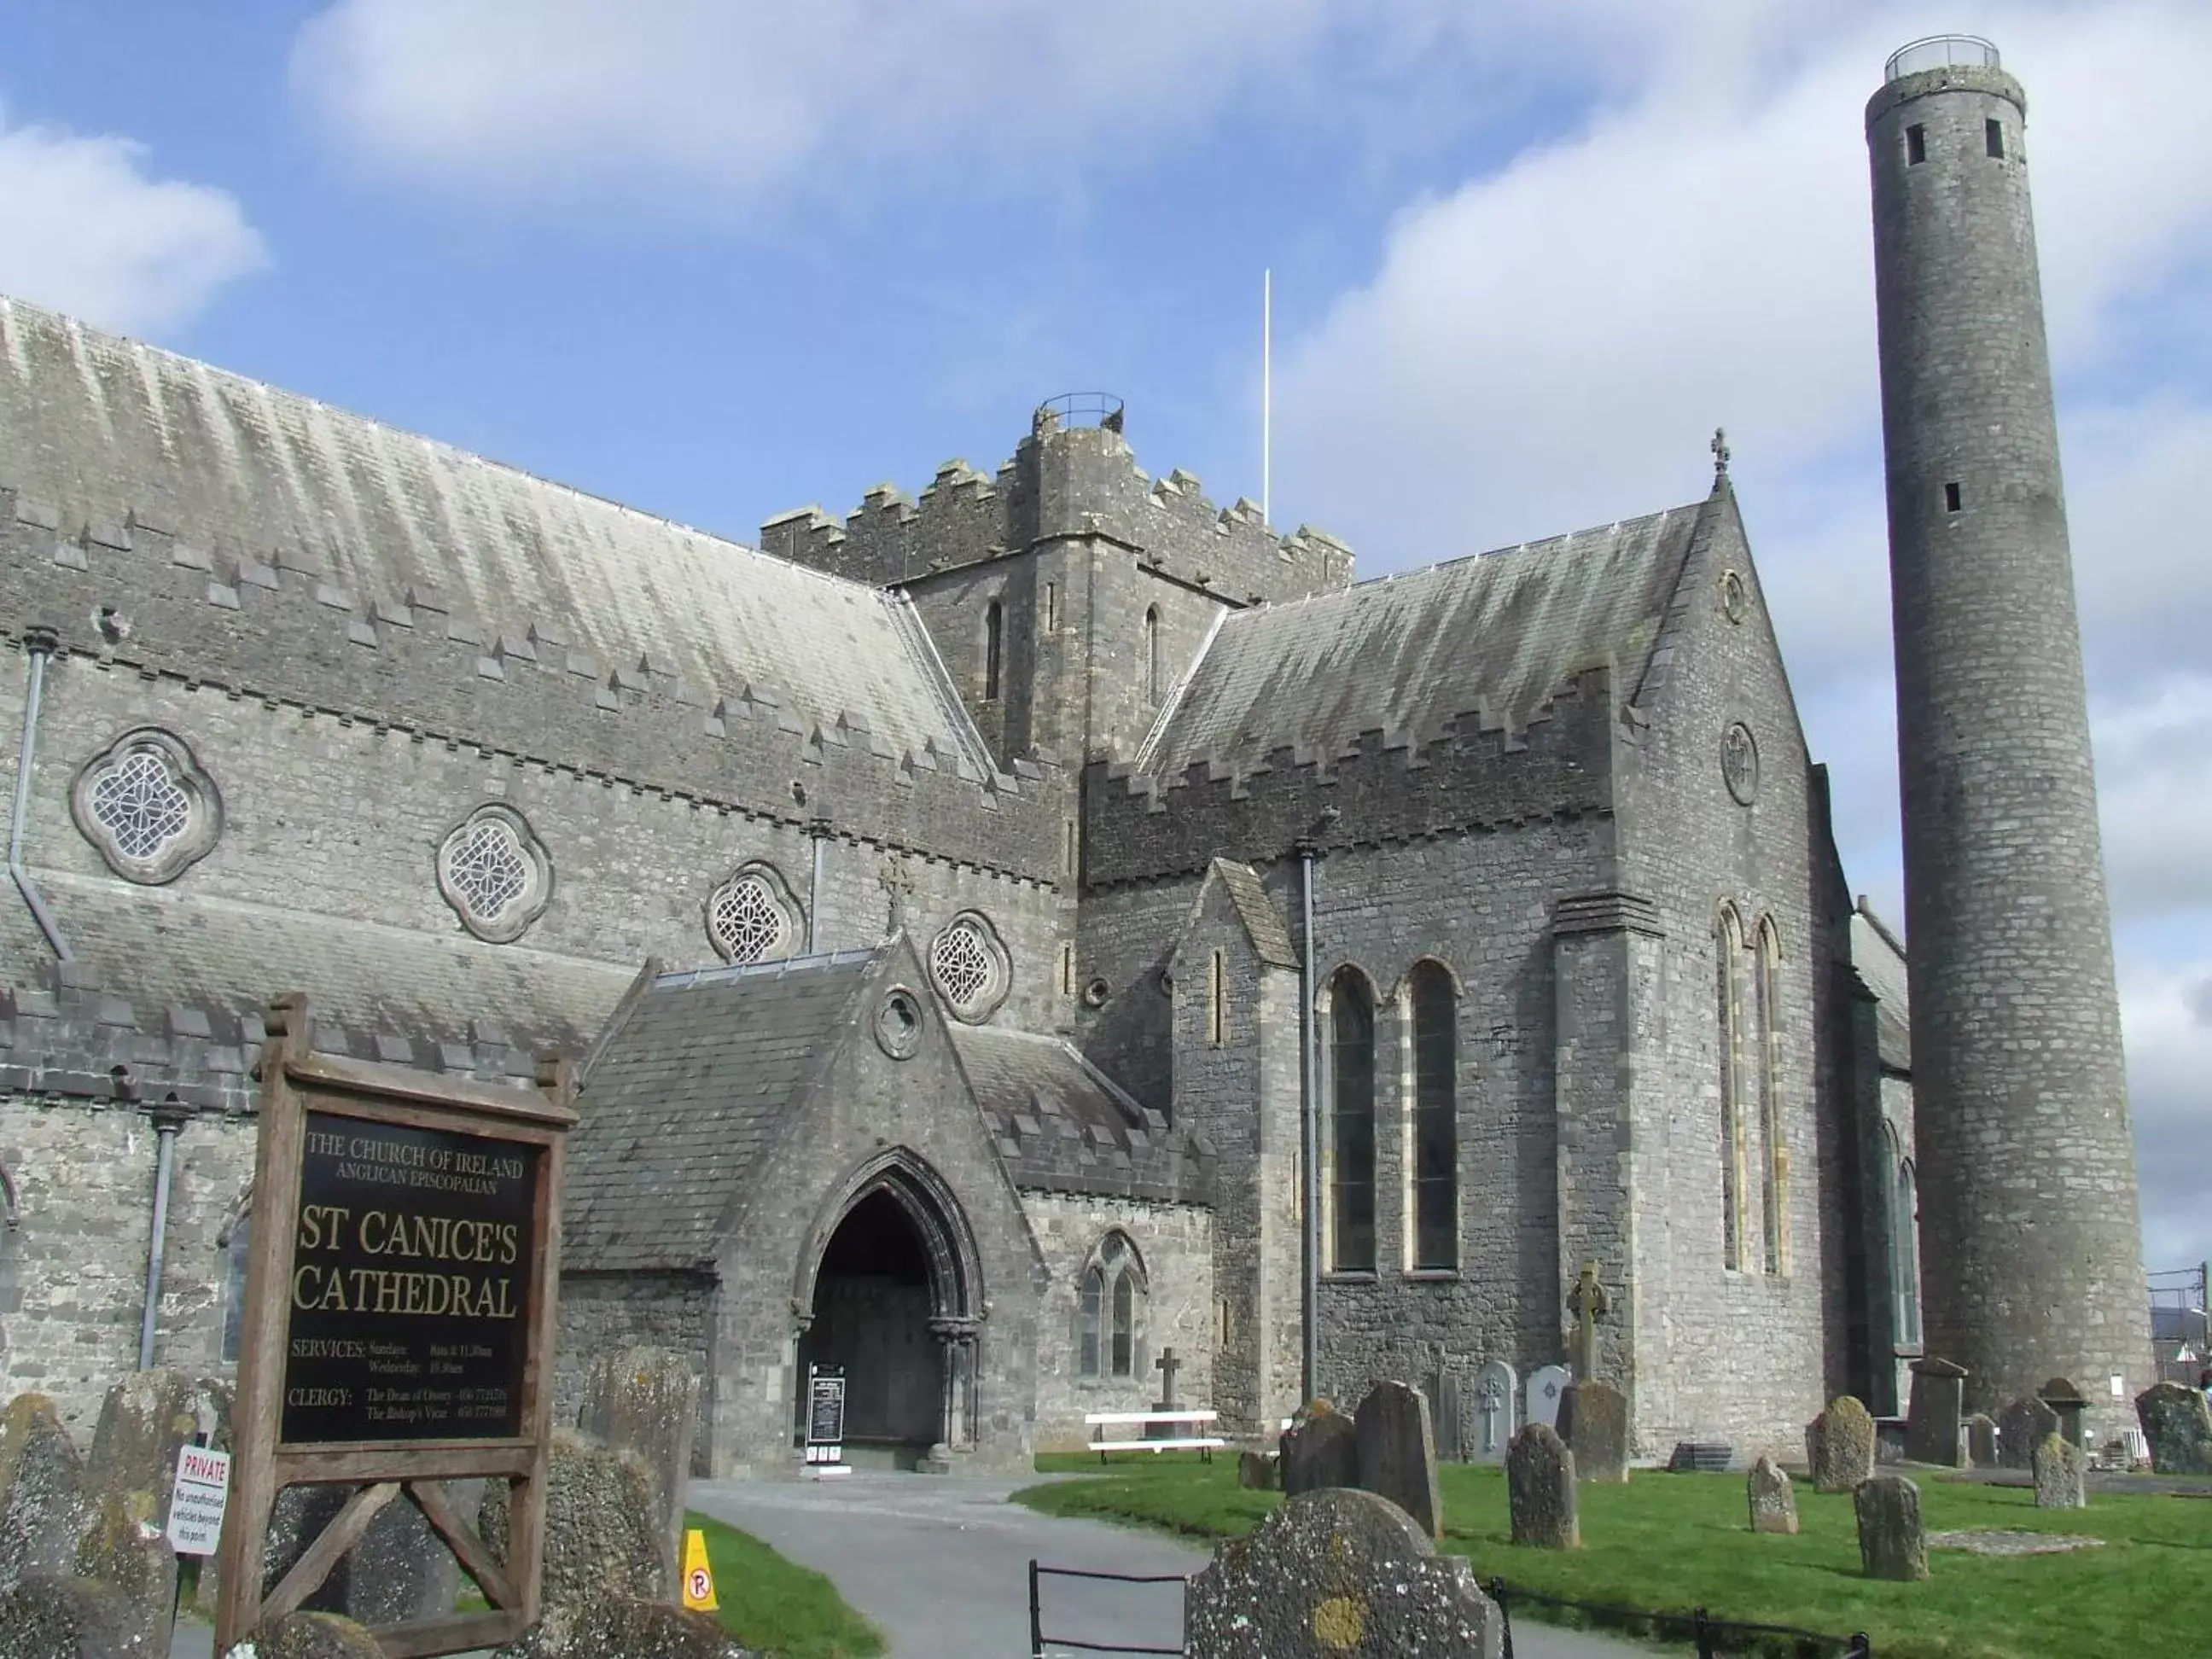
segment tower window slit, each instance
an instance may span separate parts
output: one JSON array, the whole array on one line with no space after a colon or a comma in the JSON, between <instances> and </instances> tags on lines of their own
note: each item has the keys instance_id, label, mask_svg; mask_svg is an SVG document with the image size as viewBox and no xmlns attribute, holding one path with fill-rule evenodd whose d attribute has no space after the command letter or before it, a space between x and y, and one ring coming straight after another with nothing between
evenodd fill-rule
<instances>
[{"instance_id":1,"label":"tower window slit","mask_svg":"<svg viewBox=\"0 0 2212 1659\"><path fill-rule=\"evenodd\" d=\"M1954 514L1962 511L1962 491L1960 483L1955 481L1945 483L1944 489L1946 512Z\"/></svg>"},{"instance_id":2,"label":"tower window slit","mask_svg":"<svg viewBox=\"0 0 2212 1659\"><path fill-rule=\"evenodd\" d=\"M1909 165L1919 165L1926 160L1925 129L1923 125L1915 125L1907 127L1905 131L1907 160Z\"/></svg>"},{"instance_id":3,"label":"tower window slit","mask_svg":"<svg viewBox=\"0 0 2212 1659\"><path fill-rule=\"evenodd\" d=\"M1000 696L1003 643L1003 613L1000 603L994 599L986 606L984 634L984 701L995 701Z\"/></svg>"},{"instance_id":4,"label":"tower window slit","mask_svg":"<svg viewBox=\"0 0 2212 1659\"><path fill-rule=\"evenodd\" d=\"M1994 159L2002 159L2005 154L2003 127L2000 120L1994 118L1985 120L1985 147L1988 156Z\"/></svg>"}]
</instances>

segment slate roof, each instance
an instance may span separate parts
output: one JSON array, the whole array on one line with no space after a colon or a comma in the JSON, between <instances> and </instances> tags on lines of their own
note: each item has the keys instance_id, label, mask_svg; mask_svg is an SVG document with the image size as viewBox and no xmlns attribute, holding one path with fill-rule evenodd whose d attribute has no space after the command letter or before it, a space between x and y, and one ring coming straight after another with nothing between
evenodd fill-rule
<instances>
[{"instance_id":1,"label":"slate roof","mask_svg":"<svg viewBox=\"0 0 2212 1659\"><path fill-rule=\"evenodd\" d=\"M963 1027L952 1030L956 1050L1017 1188L1202 1203L1211 1201L1211 1148L1186 1133L1172 1130L1160 1113L1143 1107L1061 1038L991 1027Z\"/></svg>"},{"instance_id":2,"label":"slate roof","mask_svg":"<svg viewBox=\"0 0 2212 1659\"><path fill-rule=\"evenodd\" d=\"M385 924L193 894L186 889L132 887L42 871L39 882L68 941L90 977L145 1006L181 1005L258 1015L278 992L307 992L319 1020L433 1042L465 1039L472 1020L496 1013L508 1035L523 1046L578 1054L600 1029L633 975L630 970L514 945L491 945L459 933L442 936ZM42 944L4 963L7 979L35 985L51 958Z\"/></svg>"},{"instance_id":3,"label":"slate roof","mask_svg":"<svg viewBox=\"0 0 2212 1659\"><path fill-rule=\"evenodd\" d=\"M785 1114L819 1073L852 1019L854 999L881 955L869 949L742 966L662 975L620 1010L579 1090L580 1123L571 1133L563 1242L564 1265L582 1271L690 1271L709 1267L746 1177Z\"/></svg>"},{"instance_id":4,"label":"slate roof","mask_svg":"<svg viewBox=\"0 0 2212 1659\"><path fill-rule=\"evenodd\" d=\"M1911 1066L1907 967L1903 945L1873 910L1866 897L1861 897L1850 920L1850 946L1852 963L1860 978L1877 999L1877 1035L1881 1062L1884 1068L1909 1075Z\"/></svg>"},{"instance_id":5,"label":"slate roof","mask_svg":"<svg viewBox=\"0 0 2212 1659\"><path fill-rule=\"evenodd\" d=\"M403 604L426 590L450 613L471 616L484 636L550 641L627 671L649 658L654 669L730 695L760 690L805 725L862 724L884 751L957 754L979 780L995 769L933 651L897 596L813 570L137 342L107 335L27 302L0 296L0 485L18 492L16 512L75 538L93 526L125 546L134 522L219 558L281 562L315 571L363 603Z\"/></svg>"},{"instance_id":6,"label":"slate roof","mask_svg":"<svg viewBox=\"0 0 2212 1659\"><path fill-rule=\"evenodd\" d=\"M1262 964L1294 969L1299 966L1286 919L1251 866L1218 857L1213 865Z\"/></svg>"},{"instance_id":7,"label":"slate roof","mask_svg":"<svg viewBox=\"0 0 2212 1659\"><path fill-rule=\"evenodd\" d=\"M1632 690L1657 638L1668 598L1708 501L1359 584L1340 592L1244 611L1224 618L1203 658L1146 743L1135 769L1169 779L1204 761L1249 769L1283 745L1337 755L1365 732L1379 730L1418 744L1436 738L1451 716L1478 711L1512 731L1523 726L1570 676L1592 665L1613 662Z\"/></svg>"}]
</instances>

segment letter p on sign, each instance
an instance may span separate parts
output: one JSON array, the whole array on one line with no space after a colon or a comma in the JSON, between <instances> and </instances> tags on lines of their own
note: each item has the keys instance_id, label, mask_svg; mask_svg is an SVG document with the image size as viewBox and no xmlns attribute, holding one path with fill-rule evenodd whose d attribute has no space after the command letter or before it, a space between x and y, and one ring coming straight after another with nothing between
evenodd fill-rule
<instances>
[{"instance_id":1,"label":"letter p on sign","mask_svg":"<svg viewBox=\"0 0 2212 1659\"><path fill-rule=\"evenodd\" d=\"M682 1604L687 1609L708 1611L719 1609L702 1530L695 1528L686 1530L682 1591Z\"/></svg>"}]
</instances>

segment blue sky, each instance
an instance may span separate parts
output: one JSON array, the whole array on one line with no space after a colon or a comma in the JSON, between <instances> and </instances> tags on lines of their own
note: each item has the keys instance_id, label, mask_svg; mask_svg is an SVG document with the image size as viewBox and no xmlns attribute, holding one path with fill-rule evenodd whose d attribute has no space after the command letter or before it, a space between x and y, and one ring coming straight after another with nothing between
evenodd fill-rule
<instances>
[{"instance_id":1,"label":"blue sky","mask_svg":"<svg viewBox=\"0 0 2212 1659\"><path fill-rule=\"evenodd\" d=\"M951 456L994 466L1043 396L1082 388L1120 392L1142 463L1196 471L1218 503L1259 493L1258 313L1261 269L1276 277L1275 519L1345 536L1368 575L1695 499L1709 482L1708 436L1721 423L1815 756L1831 763L1848 869L1893 921L1901 910L1862 107L1894 45L1943 27L1991 34L2032 94L2028 128L2099 757L2152 1266L2212 1252L2212 576L2197 491L2212 447L2212 7L2170 0L1212 0L1078 9L1010 0L375 0L185 7L135 0L14 0L0 75L0 289L666 515L750 540L762 517L812 500L842 512L879 480L916 489Z\"/></svg>"}]
</instances>

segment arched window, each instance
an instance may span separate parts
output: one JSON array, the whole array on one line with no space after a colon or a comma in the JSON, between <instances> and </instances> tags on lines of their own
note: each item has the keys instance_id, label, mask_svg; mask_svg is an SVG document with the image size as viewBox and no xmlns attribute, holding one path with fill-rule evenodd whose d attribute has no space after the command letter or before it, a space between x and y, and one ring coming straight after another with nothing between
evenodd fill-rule
<instances>
[{"instance_id":1,"label":"arched window","mask_svg":"<svg viewBox=\"0 0 2212 1659\"><path fill-rule=\"evenodd\" d=\"M1003 644L1003 614L1000 602L994 599L986 606L984 630L984 701L995 701L1000 697Z\"/></svg>"},{"instance_id":2,"label":"arched window","mask_svg":"<svg viewBox=\"0 0 2212 1659\"><path fill-rule=\"evenodd\" d=\"M1159 615L1157 606L1147 608L1145 617L1145 641L1147 696L1150 700L1157 702L1161 699L1163 689L1162 656L1159 627Z\"/></svg>"},{"instance_id":3,"label":"arched window","mask_svg":"<svg viewBox=\"0 0 2212 1659\"><path fill-rule=\"evenodd\" d=\"M1899 1158L1895 1165L1891 1242L1896 1340L1899 1346L1917 1348L1922 1341L1918 1258L1918 1221L1916 1170L1911 1159Z\"/></svg>"},{"instance_id":4,"label":"arched window","mask_svg":"<svg viewBox=\"0 0 2212 1659\"><path fill-rule=\"evenodd\" d=\"M1743 1266L1746 1224L1743 1199L1746 1177L1745 948L1741 921L1732 906L1724 906L1716 927L1715 945L1720 1082L1720 1114L1724 1267L1736 1271Z\"/></svg>"},{"instance_id":5,"label":"arched window","mask_svg":"<svg viewBox=\"0 0 2212 1659\"><path fill-rule=\"evenodd\" d=\"M1350 967L1339 971L1331 982L1329 1023L1330 1195L1333 1268L1340 1272L1372 1272L1376 1267L1374 1008L1364 976Z\"/></svg>"},{"instance_id":6,"label":"arched window","mask_svg":"<svg viewBox=\"0 0 2212 1659\"><path fill-rule=\"evenodd\" d=\"M1095 1377L1100 1374L1102 1321L1104 1294L1104 1276L1102 1269L1095 1265L1086 1270L1080 1283L1079 1375Z\"/></svg>"},{"instance_id":7,"label":"arched window","mask_svg":"<svg viewBox=\"0 0 2212 1659\"><path fill-rule=\"evenodd\" d=\"M1131 1378L1138 1375L1146 1289L1142 1265L1127 1236L1116 1231L1107 1234L1086 1265L1079 1285L1078 1376L1086 1377Z\"/></svg>"},{"instance_id":8,"label":"arched window","mask_svg":"<svg viewBox=\"0 0 2212 1659\"><path fill-rule=\"evenodd\" d=\"M1413 1157L1410 1160L1413 1220L1413 1265L1417 1269L1449 1270L1457 1267L1455 1060L1455 992L1449 974L1437 963L1425 962L1417 964L1409 978L1413 1071Z\"/></svg>"},{"instance_id":9,"label":"arched window","mask_svg":"<svg viewBox=\"0 0 2212 1659\"><path fill-rule=\"evenodd\" d=\"M1771 918L1762 918L1758 930L1753 969L1756 1044L1753 1057L1759 1103L1765 1271L1772 1275L1790 1272L1788 1189L1789 1157L1782 1127L1778 1029L1779 936Z\"/></svg>"},{"instance_id":10,"label":"arched window","mask_svg":"<svg viewBox=\"0 0 2212 1659\"><path fill-rule=\"evenodd\" d=\"M1228 1041L1228 1000L1224 952L1218 949L1210 952L1207 979L1207 1028L1209 1044L1218 1048Z\"/></svg>"},{"instance_id":11,"label":"arched window","mask_svg":"<svg viewBox=\"0 0 2212 1659\"><path fill-rule=\"evenodd\" d=\"M1135 1338L1134 1296L1133 1280L1127 1273L1117 1275L1113 1286L1111 1342L1110 1356L1112 1374L1118 1378L1133 1376Z\"/></svg>"}]
</instances>

